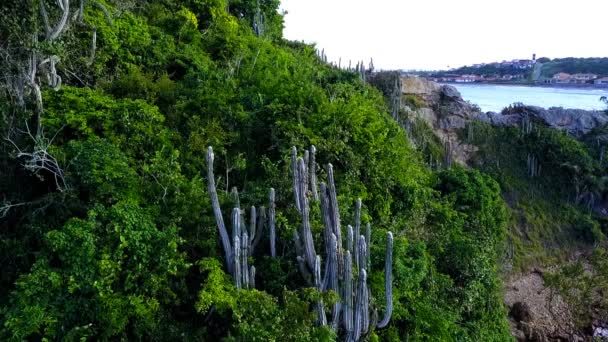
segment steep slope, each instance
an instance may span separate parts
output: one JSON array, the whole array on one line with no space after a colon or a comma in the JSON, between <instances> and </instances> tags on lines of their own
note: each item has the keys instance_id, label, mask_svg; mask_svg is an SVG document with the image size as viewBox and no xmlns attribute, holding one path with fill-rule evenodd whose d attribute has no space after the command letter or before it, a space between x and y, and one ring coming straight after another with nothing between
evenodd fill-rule
<instances>
[{"instance_id":1,"label":"steep slope","mask_svg":"<svg viewBox=\"0 0 608 342\"><path fill-rule=\"evenodd\" d=\"M393 309L387 328L367 330L361 340L509 341L505 307L501 300L497 261L506 235L506 213L497 182L479 172L460 168L437 172L429 170L401 127L390 116L381 94L364 81L369 75L340 70L322 62L312 46L282 40L282 18L277 11L278 1L110 1L84 2L44 0L32 3L12 0L0 3L0 36L6 40L0 51L8 62L2 64L1 134L6 138L0 148L0 191L3 195L0 213L0 258L4 263L0 281L0 340L181 340L300 341L346 339L349 332L320 325L319 300L327 304L326 316L339 293L321 294L308 285L298 269L293 233L300 230L301 220L293 200L290 158L292 145L300 151L315 145L319 181L329 182L329 162L333 165L342 222L354 224L357 199L362 198L361 224L372 223L371 271L368 276L370 321L376 321L376 312L384 312L384 261L387 231L394 232L392 299ZM270 257L269 226L265 229L257 248L243 263L255 264L255 289L239 289L229 270L207 188L207 146L215 150L214 171L221 216L228 219L233 208L268 205L275 209L276 258ZM323 260L322 214L316 205L310 212L310 228ZM269 188L276 189L276 202L268 203Z\"/></svg>"},{"instance_id":2,"label":"steep slope","mask_svg":"<svg viewBox=\"0 0 608 342\"><path fill-rule=\"evenodd\" d=\"M472 106L466 104L454 90L417 78L405 78L402 83L402 92L405 104L399 118L405 127L413 124L418 126L409 136L431 160L444 160L438 167L450 167L450 158L463 165L480 170L498 181L501 187L502 196L508 205L510 218L508 242L503 265L506 296L505 300L511 309L514 335L523 340L576 340L591 336L596 331L603 331L608 318L603 293L608 275L600 256L606 253L606 194L605 133L608 116L603 112L556 108L546 109L516 104L504 109L501 113L481 113ZM452 143L439 157L433 155L433 149L425 147L428 141L447 141Z\"/></svg>"}]
</instances>

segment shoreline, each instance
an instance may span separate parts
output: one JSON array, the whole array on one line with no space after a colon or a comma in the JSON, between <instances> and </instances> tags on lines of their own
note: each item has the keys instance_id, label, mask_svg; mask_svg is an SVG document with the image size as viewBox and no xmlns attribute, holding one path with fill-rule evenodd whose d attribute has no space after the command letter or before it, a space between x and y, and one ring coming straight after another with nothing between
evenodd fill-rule
<instances>
[{"instance_id":1,"label":"shoreline","mask_svg":"<svg viewBox=\"0 0 608 342\"><path fill-rule=\"evenodd\" d=\"M492 82L437 82L438 84L453 85L491 85L514 86L541 88L568 89L584 89L603 90L608 92L608 85L581 84L559 84L537 83L514 83Z\"/></svg>"}]
</instances>

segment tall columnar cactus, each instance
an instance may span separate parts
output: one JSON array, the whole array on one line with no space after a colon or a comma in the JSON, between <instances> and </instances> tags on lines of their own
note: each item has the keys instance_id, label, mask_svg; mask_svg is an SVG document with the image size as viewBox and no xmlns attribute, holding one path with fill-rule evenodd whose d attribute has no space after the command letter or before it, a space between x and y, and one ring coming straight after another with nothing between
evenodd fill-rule
<instances>
[{"instance_id":1,"label":"tall columnar cactus","mask_svg":"<svg viewBox=\"0 0 608 342\"><path fill-rule=\"evenodd\" d=\"M536 177L540 175L540 171L541 169L539 164L538 159L535 154L528 154L527 159L527 172L529 177L531 178Z\"/></svg>"},{"instance_id":2,"label":"tall columnar cactus","mask_svg":"<svg viewBox=\"0 0 608 342\"><path fill-rule=\"evenodd\" d=\"M249 288L250 283L249 280L249 275L250 269L248 264L249 252L249 240L247 232L242 232L241 247L242 250L241 255L241 261L242 283L244 288Z\"/></svg>"},{"instance_id":3,"label":"tall columnar cactus","mask_svg":"<svg viewBox=\"0 0 608 342\"><path fill-rule=\"evenodd\" d=\"M347 226L346 245L346 251L352 253L353 251L353 229L351 225L349 225ZM359 248L355 247L355 254L358 249Z\"/></svg>"},{"instance_id":4,"label":"tall columnar cactus","mask_svg":"<svg viewBox=\"0 0 608 342\"><path fill-rule=\"evenodd\" d=\"M357 239L360 235L360 222L361 210L362 202L360 198L356 200L355 213L355 226L354 235ZM360 260L359 255L359 245L356 243L354 247L355 263L355 265L358 269L360 264L364 262L364 260Z\"/></svg>"},{"instance_id":5,"label":"tall columnar cactus","mask_svg":"<svg viewBox=\"0 0 608 342\"><path fill-rule=\"evenodd\" d=\"M385 259L385 290L386 306L384 318L377 325L378 328L383 328L387 326L390 321L393 306L392 303L392 286L389 284L392 284L392 263L393 241L393 236L392 232L388 232L387 235L386 258Z\"/></svg>"},{"instance_id":6,"label":"tall columnar cactus","mask_svg":"<svg viewBox=\"0 0 608 342\"><path fill-rule=\"evenodd\" d=\"M235 205L230 216L232 225L231 237L229 237L221 210L217 193L213 169L214 155L212 147L209 146L207 152L207 187L221 239L225 255L228 273L232 275L235 281L237 288L253 288L255 283L255 267L249 265L249 259L253 254L255 247L259 241L263 232L263 228L266 218L266 214L263 206L260 211L260 220L258 220L258 211L255 206L251 206L250 211L249 231L245 218L245 210L240 210L240 203L237 189L233 188L231 194L232 200ZM274 257L274 217L275 213L274 196L274 189L270 189L270 218L269 222L271 239L271 251Z\"/></svg>"},{"instance_id":7,"label":"tall columnar cactus","mask_svg":"<svg viewBox=\"0 0 608 342\"><path fill-rule=\"evenodd\" d=\"M315 260L314 273L314 278L315 286L317 290L322 291L321 265L321 259L319 255L317 255ZM322 300L319 300L317 303L318 321L319 325L323 326L327 325L325 313L324 304Z\"/></svg>"},{"instance_id":8,"label":"tall columnar cactus","mask_svg":"<svg viewBox=\"0 0 608 342\"><path fill-rule=\"evenodd\" d=\"M309 218L309 204L306 188L307 184L306 169L303 159L299 158L298 161L298 177L299 197L302 220L301 239L302 237L305 251L305 259L311 270L313 269L316 256Z\"/></svg>"},{"instance_id":9,"label":"tall columnar cactus","mask_svg":"<svg viewBox=\"0 0 608 342\"><path fill-rule=\"evenodd\" d=\"M235 207L232 212L232 238L234 241L236 237L241 238L241 225L240 221L241 215L240 209L237 207Z\"/></svg>"},{"instance_id":10,"label":"tall columnar cactus","mask_svg":"<svg viewBox=\"0 0 608 342\"><path fill-rule=\"evenodd\" d=\"M233 277L235 281L235 285L237 289L241 289L241 268L240 255L241 251L240 244L240 239L237 235L233 240L233 256L235 261L233 265L234 274Z\"/></svg>"},{"instance_id":11,"label":"tall columnar cactus","mask_svg":"<svg viewBox=\"0 0 608 342\"><path fill-rule=\"evenodd\" d=\"M331 224L332 231L336 236L338 243L337 249L338 257L338 274L341 276L343 273L343 265L342 242L342 238L341 229L339 208L337 198L334 176L332 164L328 164L327 168L328 178L328 192L329 198L327 211L329 212L329 216Z\"/></svg>"},{"instance_id":12,"label":"tall columnar cactus","mask_svg":"<svg viewBox=\"0 0 608 342\"><path fill-rule=\"evenodd\" d=\"M311 145L310 150L309 174L310 178L310 188L312 193L312 197L315 201L319 201L319 196L317 187L316 168L316 147L313 145Z\"/></svg>"},{"instance_id":13,"label":"tall columnar cactus","mask_svg":"<svg viewBox=\"0 0 608 342\"><path fill-rule=\"evenodd\" d=\"M269 227L270 243L271 257L274 258L276 257L276 243L275 220L275 212L276 208L275 203L275 189L271 187L269 197Z\"/></svg>"},{"instance_id":14,"label":"tall columnar cactus","mask_svg":"<svg viewBox=\"0 0 608 342\"><path fill-rule=\"evenodd\" d=\"M450 169L452 165L452 160L453 148L452 143L450 140L446 140L444 144L444 160L445 158L444 164L446 169Z\"/></svg>"},{"instance_id":15,"label":"tall columnar cactus","mask_svg":"<svg viewBox=\"0 0 608 342\"><path fill-rule=\"evenodd\" d=\"M209 146L207 152L207 178L208 192L210 196L216 221L224 249L228 272L234 275L234 263L232 257L233 251L223 218L217 194L213 170L214 154L211 146Z\"/></svg>"},{"instance_id":16,"label":"tall columnar cactus","mask_svg":"<svg viewBox=\"0 0 608 342\"><path fill-rule=\"evenodd\" d=\"M250 270L250 274L249 278L250 284L250 288L255 288L255 279L256 271L255 266L251 265Z\"/></svg>"},{"instance_id":17,"label":"tall columnar cactus","mask_svg":"<svg viewBox=\"0 0 608 342\"><path fill-rule=\"evenodd\" d=\"M297 154L297 150L295 146L292 147L291 161L292 181L294 196L294 198L297 210L301 212L301 206L300 197L299 193L300 189L298 185L299 173L298 175Z\"/></svg>"},{"instance_id":18,"label":"tall columnar cactus","mask_svg":"<svg viewBox=\"0 0 608 342\"><path fill-rule=\"evenodd\" d=\"M315 254L312 266L308 261L311 251L307 250L307 244L314 245L310 231L309 212L309 204L308 197L313 194L307 191L304 181L305 175L304 160L292 152L292 157L296 159L299 171L295 173L298 195L296 205L300 204L302 223L302 227L299 231L294 231L294 240L296 248L297 260L303 277L311 282L313 286L323 291L334 291L339 294L340 299L331 309L331 327L335 330L344 329L346 340L355 342L370 331L370 294L367 282L367 276L371 262L370 253L371 225L367 224L365 235L361 235L361 214L362 200L357 200L355 208L355 232L352 226L348 225L344 252L342 246L340 216L332 164L327 166L328 186L321 182L319 195L324 228L324 236L326 259L323 279L320 283L320 258ZM385 277L386 308L383 320L376 327L381 328L387 325L392 314L392 248L393 244L392 233L387 233L387 242ZM317 308L319 315L319 322L326 322L325 311L319 310L323 303L317 303ZM356 271L356 278L353 274L353 267ZM357 261L353 266L353 256Z\"/></svg>"},{"instance_id":19,"label":"tall columnar cactus","mask_svg":"<svg viewBox=\"0 0 608 342\"><path fill-rule=\"evenodd\" d=\"M343 324L344 328L349 335L354 330L353 324L354 320L353 315L354 310L353 289L352 259L351 252L347 251L345 254L345 271L346 269L344 280L343 306L344 310L343 317Z\"/></svg>"}]
</instances>

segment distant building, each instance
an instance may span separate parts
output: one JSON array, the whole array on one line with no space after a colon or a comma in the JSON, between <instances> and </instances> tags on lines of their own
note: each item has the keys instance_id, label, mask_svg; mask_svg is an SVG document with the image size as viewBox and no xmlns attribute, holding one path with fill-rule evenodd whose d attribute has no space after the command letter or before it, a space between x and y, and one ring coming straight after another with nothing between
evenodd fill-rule
<instances>
[{"instance_id":1,"label":"distant building","mask_svg":"<svg viewBox=\"0 0 608 342\"><path fill-rule=\"evenodd\" d=\"M570 83L570 79L571 75L567 73L566 73L561 72L554 75L553 75L552 79L552 83L561 84L565 84Z\"/></svg>"},{"instance_id":2,"label":"distant building","mask_svg":"<svg viewBox=\"0 0 608 342\"><path fill-rule=\"evenodd\" d=\"M598 77L596 74L586 73L577 73L572 75L571 74L571 79L572 83L586 83L595 79Z\"/></svg>"},{"instance_id":3,"label":"distant building","mask_svg":"<svg viewBox=\"0 0 608 342\"><path fill-rule=\"evenodd\" d=\"M594 80L594 84L599 85L608 85L608 77L603 77Z\"/></svg>"},{"instance_id":4,"label":"distant building","mask_svg":"<svg viewBox=\"0 0 608 342\"><path fill-rule=\"evenodd\" d=\"M586 73L582 73L570 74L561 72L556 74L552 78L552 83L561 84L581 84L590 83L598 77L596 74Z\"/></svg>"},{"instance_id":5,"label":"distant building","mask_svg":"<svg viewBox=\"0 0 608 342\"><path fill-rule=\"evenodd\" d=\"M459 77L455 77L454 82L461 83L468 83L477 82L481 80L482 78L481 76L475 75L463 75Z\"/></svg>"}]
</instances>

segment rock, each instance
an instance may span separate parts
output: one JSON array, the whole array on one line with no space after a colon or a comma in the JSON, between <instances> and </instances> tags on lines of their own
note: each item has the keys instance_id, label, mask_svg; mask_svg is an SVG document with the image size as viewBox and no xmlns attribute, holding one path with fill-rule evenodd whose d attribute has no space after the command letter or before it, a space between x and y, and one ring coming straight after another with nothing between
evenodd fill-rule
<instances>
[{"instance_id":1,"label":"rock","mask_svg":"<svg viewBox=\"0 0 608 342\"><path fill-rule=\"evenodd\" d=\"M424 97L431 96L436 93L440 92L440 86L436 83L427 80L423 78L407 76L401 78L402 88L402 93L407 94L416 95Z\"/></svg>"},{"instance_id":2,"label":"rock","mask_svg":"<svg viewBox=\"0 0 608 342\"><path fill-rule=\"evenodd\" d=\"M455 87L448 85L443 85L440 90L440 92L443 97L448 98L454 100L462 100L461 94L459 92Z\"/></svg>"},{"instance_id":3,"label":"rock","mask_svg":"<svg viewBox=\"0 0 608 342\"><path fill-rule=\"evenodd\" d=\"M526 117L537 124L542 124L552 128L564 130L575 137L580 138L594 129L608 124L608 115L601 111L593 111L577 109L566 109L559 107L553 107L546 109L535 106L517 105L505 109L502 113L488 112L479 116L480 120L490 123L493 125L516 126L521 124L522 120Z\"/></svg>"},{"instance_id":4,"label":"rock","mask_svg":"<svg viewBox=\"0 0 608 342\"><path fill-rule=\"evenodd\" d=\"M509 315L517 322L531 322L532 320L532 315L530 311L529 305L526 303L521 302L518 302L514 303L510 310Z\"/></svg>"},{"instance_id":5,"label":"rock","mask_svg":"<svg viewBox=\"0 0 608 342\"><path fill-rule=\"evenodd\" d=\"M517 329L513 329L512 332L513 337L519 342L526 342L527 340L527 338L525 334L522 330Z\"/></svg>"}]
</instances>

